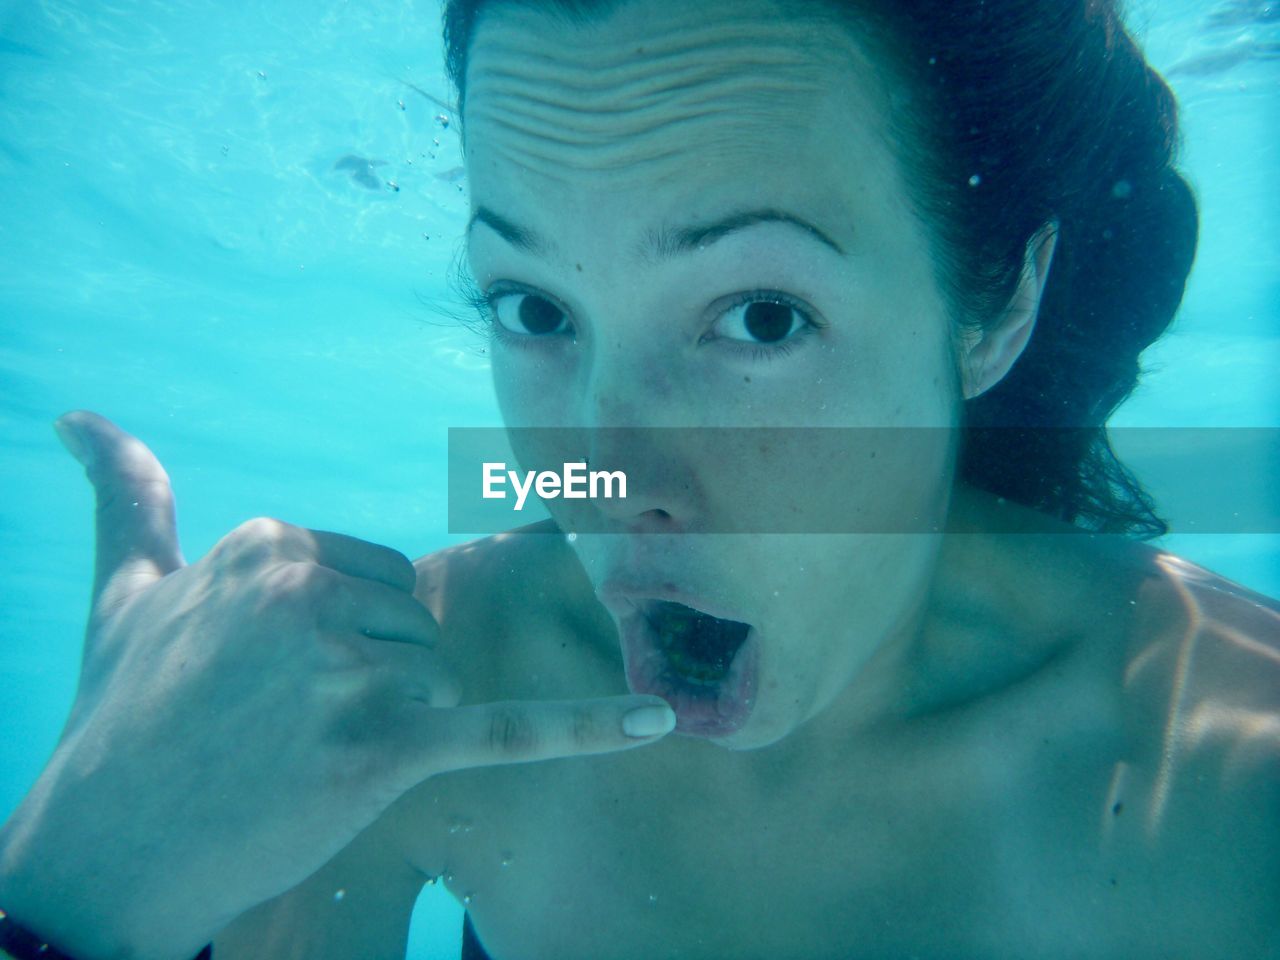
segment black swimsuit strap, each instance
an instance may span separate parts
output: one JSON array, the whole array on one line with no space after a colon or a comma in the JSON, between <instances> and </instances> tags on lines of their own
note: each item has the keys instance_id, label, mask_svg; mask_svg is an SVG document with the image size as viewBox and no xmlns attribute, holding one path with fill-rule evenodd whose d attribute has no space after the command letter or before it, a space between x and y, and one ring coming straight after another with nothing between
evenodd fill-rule
<instances>
[{"instance_id":1,"label":"black swimsuit strap","mask_svg":"<svg viewBox=\"0 0 1280 960\"><path fill-rule=\"evenodd\" d=\"M472 925L469 914L464 913L464 923L462 935L461 954L461 960L492 960L481 944Z\"/></svg>"}]
</instances>

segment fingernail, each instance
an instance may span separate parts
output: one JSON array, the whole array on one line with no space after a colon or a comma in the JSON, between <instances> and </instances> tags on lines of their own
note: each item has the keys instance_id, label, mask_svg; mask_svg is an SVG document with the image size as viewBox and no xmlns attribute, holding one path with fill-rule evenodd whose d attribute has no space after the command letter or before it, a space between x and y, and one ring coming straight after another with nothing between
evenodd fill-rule
<instances>
[{"instance_id":1,"label":"fingernail","mask_svg":"<svg viewBox=\"0 0 1280 960\"><path fill-rule=\"evenodd\" d=\"M651 737L668 733L675 727L676 719L674 712L666 705L635 708L624 715L622 724L624 733L632 737Z\"/></svg>"},{"instance_id":2,"label":"fingernail","mask_svg":"<svg viewBox=\"0 0 1280 960\"><path fill-rule=\"evenodd\" d=\"M70 453L83 465L87 467L91 465L92 456L90 448L83 441L78 431L63 419L54 420L53 426L60 440Z\"/></svg>"}]
</instances>

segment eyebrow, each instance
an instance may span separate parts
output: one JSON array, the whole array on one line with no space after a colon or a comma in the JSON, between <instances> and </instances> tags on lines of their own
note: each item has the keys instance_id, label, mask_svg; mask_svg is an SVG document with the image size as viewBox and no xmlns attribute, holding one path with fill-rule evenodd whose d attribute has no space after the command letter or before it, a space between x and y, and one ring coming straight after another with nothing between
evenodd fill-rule
<instances>
[{"instance_id":1,"label":"eyebrow","mask_svg":"<svg viewBox=\"0 0 1280 960\"><path fill-rule=\"evenodd\" d=\"M641 251L658 259L668 259L708 246L729 235L755 225L765 223L780 223L792 226L844 257L845 251L831 237L808 221L787 212L769 208L733 213L711 224L688 226L649 231ZM477 222L487 225L514 247L544 258L554 249L554 245L535 231L517 224L486 207L479 206L468 223L468 235Z\"/></svg>"}]
</instances>

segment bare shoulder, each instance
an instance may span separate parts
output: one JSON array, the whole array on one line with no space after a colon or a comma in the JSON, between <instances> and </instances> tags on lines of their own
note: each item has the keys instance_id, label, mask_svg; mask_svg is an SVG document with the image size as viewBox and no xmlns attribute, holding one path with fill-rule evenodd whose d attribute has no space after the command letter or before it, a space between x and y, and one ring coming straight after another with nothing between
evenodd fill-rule
<instances>
[{"instance_id":1,"label":"bare shoulder","mask_svg":"<svg viewBox=\"0 0 1280 960\"><path fill-rule=\"evenodd\" d=\"M957 549L971 553L980 576L964 583L966 599L987 597L987 608L1013 612L1016 622L1050 638L1068 637L1067 656L1048 659L1046 675L1060 677L1040 705L1042 717L1065 717L1076 732L1098 793L1089 848L1106 871L1109 911L1099 909L1096 921L1117 944L1129 936L1127 956L1150 956L1152 944L1161 944L1167 955L1280 958L1280 726L1280 603L1165 551L1115 535L1082 535L1018 508L1000 506L997 530L1020 535L962 538ZM1033 765L1042 784L1052 772Z\"/></svg>"},{"instance_id":2,"label":"bare shoulder","mask_svg":"<svg viewBox=\"0 0 1280 960\"><path fill-rule=\"evenodd\" d=\"M445 548L422 557L414 562L418 577L415 594L441 623L467 613L477 613L475 606L478 597L489 598L481 607L492 608L495 591L514 602L538 599L540 595L564 586L578 571L570 550L551 522L545 521L514 530Z\"/></svg>"},{"instance_id":3,"label":"bare shoulder","mask_svg":"<svg viewBox=\"0 0 1280 960\"><path fill-rule=\"evenodd\" d=\"M1153 551L1133 602L1136 611L1122 666L1128 755L1112 779L1115 802L1124 804L1126 845L1137 861L1159 868L1150 881L1166 907L1181 908L1182 917L1200 916L1205 937L1230 933L1241 943L1236 956L1280 956L1280 796L1280 603L1168 553Z\"/></svg>"},{"instance_id":4,"label":"bare shoulder","mask_svg":"<svg viewBox=\"0 0 1280 960\"><path fill-rule=\"evenodd\" d=\"M1149 721L1161 718L1163 752L1217 764L1221 788L1239 788L1250 773L1280 781L1280 605L1277 601L1173 555L1153 550L1134 599L1135 617L1126 653L1124 682L1128 696Z\"/></svg>"},{"instance_id":5,"label":"bare shoulder","mask_svg":"<svg viewBox=\"0 0 1280 960\"><path fill-rule=\"evenodd\" d=\"M564 538L549 521L447 548L415 561L418 576L415 594L428 609L441 627L441 654L461 673L463 703L541 695L527 684L519 667L551 642L569 658L573 653L564 637L592 637L608 626L607 616L595 601L589 582Z\"/></svg>"}]
</instances>

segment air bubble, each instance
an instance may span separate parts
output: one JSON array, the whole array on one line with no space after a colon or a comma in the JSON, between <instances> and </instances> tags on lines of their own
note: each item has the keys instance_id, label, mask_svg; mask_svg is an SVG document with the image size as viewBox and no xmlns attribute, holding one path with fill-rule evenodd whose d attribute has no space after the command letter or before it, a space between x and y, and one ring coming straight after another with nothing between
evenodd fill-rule
<instances>
[{"instance_id":1,"label":"air bubble","mask_svg":"<svg viewBox=\"0 0 1280 960\"><path fill-rule=\"evenodd\" d=\"M474 894L469 892L463 895L462 902L465 905L469 905L473 902L474 898Z\"/></svg>"},{"instance_id":2,"label":"air bubble","mask_svg":"<svg viewBox=\"0 0 1280 960\"><path fill-rule=\"evenodd\" d=\"M345 889L336 889L332 899L336 902L342 901L345 897Z\"/></svg>"},{"instance_id":3,"label":"air bubble","mask_svg":"<svg viewBox=\"0 0 1280 960\"><path fill-rule=\"evenodd\" d=\"M977 187L981 182L981 178L979 174L974 174L968 179L968 183L970 187Z\"/></svg>"},{"instance_id":4,"label":"air bubble","mask_svg":"<svg viewBox=\"0 0 1280 960\"><path fill-rule=\"evenodd\" d=\"M571 543L576 541L578 535L574 532L570 532L566 534L566 540Z\"/></svg>"}]
</instances>

